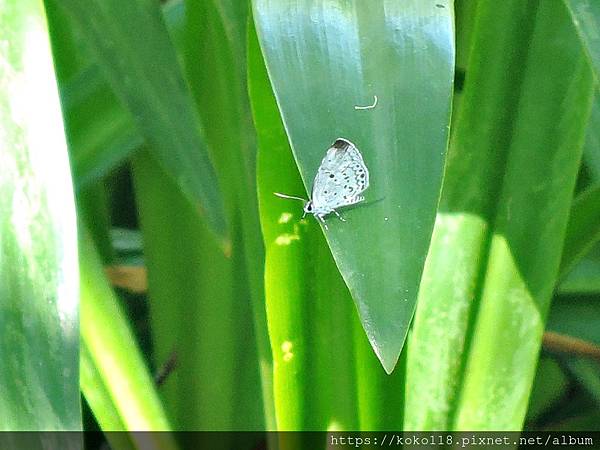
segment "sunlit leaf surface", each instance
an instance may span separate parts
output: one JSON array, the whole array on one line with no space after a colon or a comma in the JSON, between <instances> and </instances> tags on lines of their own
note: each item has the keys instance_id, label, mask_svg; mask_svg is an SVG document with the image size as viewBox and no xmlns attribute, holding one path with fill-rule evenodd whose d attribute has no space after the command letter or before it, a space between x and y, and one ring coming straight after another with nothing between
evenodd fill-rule
<instances>
[{"instance_id":1,"label":"sunlit leaf surface","mask_svg":"<svg viewBox=\"0 0 600 450\"><path fill-rule=\"evenodd\" d=\"M326 236L337 265L356 303L362 323L373 348L388 373L395 367L414 311L418 287L431 235L441 183L450 117L454 57L452 3L447 1L399 1L365 2L358 1L254 0L255 22L271 80L292 149L308 193L327 148L339 137L352 141L359 149L371 174L371 185L365 193L365 203L339 211L347 222L329 216ZM376 95L377 103L373 109L355 109L373 104ZM307 196L301 189L286 194Z\"/></svg>"},{"instance_id":2,"label":"sunlit leaf surface","mask_svg":"<svg viewBox=\"0 0 600 450\"><path fill-rule=\"evenodd\" d=\"M78 317L79 279L77 259L75 210L65 138L42 3L37 0L0 3L0 144L0 359L0 430L79 430L81 426L79 390L79 336ZM30 448L36 448L38 436L31 436Z\"/></svg>"}]
</instances>

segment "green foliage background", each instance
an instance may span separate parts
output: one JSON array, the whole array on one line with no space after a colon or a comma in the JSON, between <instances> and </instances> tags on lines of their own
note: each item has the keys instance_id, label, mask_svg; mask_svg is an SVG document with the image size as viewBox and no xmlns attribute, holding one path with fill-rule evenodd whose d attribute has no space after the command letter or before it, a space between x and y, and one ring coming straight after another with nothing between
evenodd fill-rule
<instances>
[{"instance_id":1,"label":"green foliage background","mask_svg":"<svg viewBox=\"0 0 600 450\"><path fill-rule=\"evenodd\" d=\"M0 1L1 38L9 44L0 48L0 352L13 356L0 366L0 429L200 430L597 430L600 422L600 302L600 96L600 3L590 0L423 1L291 0L116 1L112 0ZM302 221L301 205L274 197L273 191L305 196L326 148L338 137L350 138L362 151L372 176L365 204L342 211L347 223L330 216L327 231L310 217ZM108 435L114 449L139 448L136 436ZM166 434L154 435L158 449L179 446ZM56 101L37 109L39 93L51 93ZM377 95L374 109L356 110ZM222 447L246 448L233 440Z\"/></svg>"}]
</instances>

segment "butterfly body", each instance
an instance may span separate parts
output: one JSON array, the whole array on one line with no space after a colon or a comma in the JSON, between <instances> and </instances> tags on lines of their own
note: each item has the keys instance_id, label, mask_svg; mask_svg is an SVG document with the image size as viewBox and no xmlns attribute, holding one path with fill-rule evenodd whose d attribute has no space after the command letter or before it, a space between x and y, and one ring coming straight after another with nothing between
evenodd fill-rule
<instances>
[{"instance_id":1,"label":"butterfly body","mask_svg":"<svg viewBox=\"0 0 600 450\"><path fill-rule=\"evenodd\" d=\"M365 199L361 194L369 187L369 173L361 154L354 144L343 138L338 138L328 150L319 167L313 183L311 195L304 205L304 215L311 214L327 227L324 220L327 215L334 213L342 220L344 220L335 209L342 207L357 204ZM281 197L305 200L298 197L276 194Z\"/></svg>"}]
</instances>

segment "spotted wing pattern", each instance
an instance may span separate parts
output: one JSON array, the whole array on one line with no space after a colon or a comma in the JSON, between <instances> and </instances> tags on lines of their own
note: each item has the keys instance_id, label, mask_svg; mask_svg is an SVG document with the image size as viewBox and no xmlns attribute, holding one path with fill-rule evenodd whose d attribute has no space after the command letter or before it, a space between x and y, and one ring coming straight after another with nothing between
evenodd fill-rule
<instances>
[{"instance_id":1,"label":"spotted wing pattern","mask_svg":"<svg viewBox=\"0 0 600 450\"><path fill-rule=\"evenodd\" d=\"M337 208L357 203L364 199L360 194L366 190L369 185L369 173L361 154L354 144L347 140L338 138L328 150L318 170L313 184L312 195L313 207L316 212L328 213Z\"/></svg>"}]
</instances>

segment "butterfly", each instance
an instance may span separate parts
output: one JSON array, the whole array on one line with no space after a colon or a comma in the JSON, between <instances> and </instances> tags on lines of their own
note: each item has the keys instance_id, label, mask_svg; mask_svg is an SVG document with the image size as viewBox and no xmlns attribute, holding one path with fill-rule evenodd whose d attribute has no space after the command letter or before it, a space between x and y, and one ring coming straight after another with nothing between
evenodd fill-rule
<instances>
[{"instance_id":1,"label":"butterfly","mask_svg":"<svg viewBox=\"0 0 600 450\"><path fill-rule=\"evenodd\" d=\"M313 183L311 195L309 199L277 193L275 195L282 198L300 200L304 202L302 219L307 214L311 214L322 223L326 230L325 217L333 212L340 220L346 221L335 209L342 207L357 204L365 199L361 194L369 187L369 172L361 154L357 147L347 139L338 138L328 150L319 167Z\"/></svg>"}]
</instances>

